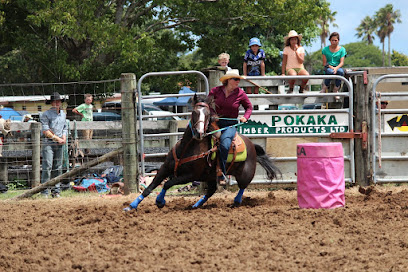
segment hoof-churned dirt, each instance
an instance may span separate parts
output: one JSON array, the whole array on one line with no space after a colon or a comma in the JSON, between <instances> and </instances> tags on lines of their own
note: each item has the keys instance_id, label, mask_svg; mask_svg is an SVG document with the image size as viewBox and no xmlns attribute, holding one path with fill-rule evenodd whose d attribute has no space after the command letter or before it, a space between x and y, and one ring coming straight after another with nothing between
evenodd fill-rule
<instances>
[{"instance_id":1,"label":"hoof-churned dirt","mask_svg":"<svg viewBox=\"0 0 408 272\"><path fill-rule=\"evenodd\" d=\"M395 187L372 187L359 190L355 188L346 190L346 207L329 210L298 209L296 191L245 192L242 207L231 208L235 193L225 192L214 195L201 209L189 209L200 197L167 197L166 207L159 209L154 205L155 197L148 197L139 206L139 210L126 213L122 211L137 195L122 197L87 197L15 201L3 201L0 206L0 271L7 271L408 271L408 186Z\"/></svg>"}]
</instances>

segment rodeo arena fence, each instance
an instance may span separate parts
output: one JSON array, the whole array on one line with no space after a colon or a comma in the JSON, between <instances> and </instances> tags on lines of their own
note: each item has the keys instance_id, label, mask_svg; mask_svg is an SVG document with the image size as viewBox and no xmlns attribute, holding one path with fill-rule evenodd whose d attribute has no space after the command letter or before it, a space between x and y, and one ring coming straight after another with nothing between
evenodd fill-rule
<instances>
[{"instance_id":1,"label":"rodeo arena fence","mask_svg":"<svg viewBox=\"0 0 408 272\"><path fill-rule=\"evenodd\" d=\"M144 74L137 82L135 75L130 73L122 74L120 79L84 82L23 84L1 84L0 89L2 93L1 103L4 107L0 113L7 107L34 116L34 122L23 122L11 116L11 134L5 135L0 160L0 182L16 186L20 183L32 188L30 194L38 193L46 187L62 181L69 181L82 176L98 174L111 165L122 165L125 194L139 190L139 178L153 176L147 169L150 164L159 166L168 152L180 138L188 124L191 110L186 101L195 94L207 95L211 88L220 85L219 79L225 71L215 69L202 72L198 71L157 72ZM253 183L276 184L287 184L296 183L297 143L339 142L343 145L345 182L366 185L379 182L408 182L404 169L408 156L408 121L406 105L402 102L408 100L408 74L375 74L363 69L349 70L346 77L331 75L247 77L239 83L241 88L252 87L254 83L263 87L265 94L248 94L254 108L250 121L238 127L238 131L248 137L255 143L261 145L276 163L282 174L282 178L268 183L263 169L258 167ZM69 135L64 154L64 174L40 185L41 169L41 143L43 139L38 116L47 109L45 102L55 90L69 101L63 105L67 114ZM147 77L184 75L191 74L198 76L195 90L177 94L142 95L142 83ZM100 112L94 114L94 121L84 122L72 113L72 109L84 102L84 96L87 92L93 95L95 108ZM313 90L310 86L320 87L324 79L342 80L342 91L338 93L323 93ZM289 80L296 80L296 84L303 79L309 79L309 92L286 94L285 88ZM166 105L174 112L162 111L157 115L144 109L144 105L160 104L165 99L170 102ZM382 109L377 105L379 100L396 101L394 109ZM109 118L104 113L116 113L117 121L96 121L95 116ZM94 133L92 139L82 139L82 130L92 129ZM399 92L391 92L389 84L398 84ZM108 105L120 105L111 109ZM236 182L232 178L230 186ZM180 99L184 102L177 104Z\"/></svg>"}]
</instances>

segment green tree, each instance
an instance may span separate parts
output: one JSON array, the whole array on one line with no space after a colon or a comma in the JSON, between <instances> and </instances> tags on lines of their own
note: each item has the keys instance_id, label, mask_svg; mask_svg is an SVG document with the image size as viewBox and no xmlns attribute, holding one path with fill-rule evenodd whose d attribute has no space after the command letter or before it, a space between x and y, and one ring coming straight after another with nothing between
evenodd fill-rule
<instances>
[{"instance_id":1,"label":"green tree","mask_svg":"<svg viewBox=\"0 0 408 272\"><path fill-rule=\"evenodd\" d=\"M384 49L385 37L389 38L388 39L388 65L391 66L391 35L394 30L394 23L401 23L401 14L399 10L393 10L393 4L388 4L376 12L375 19L379 28L377 33L380 38L383 45L383 57L385 60L384 53ZM383 66L385 66L385 62L383 59Z\"/></svg>"},{"instance_id":2,"label":"green tree","mask_svg":"<svg viewBox=\"0 0 408 272\"><path fill-rule=\"evenodd\" d=\"M393 49L392 58L392 64L395 66L408 66L408 56L398 52L394 50Z\"/></svg>"},{"instance_id":3,"label":"green tree","mask_svg":"<svg viewBox=\"0 0 408 272\"><path fill-rule=\"evenodd\" d=\"M366 16L361 22L359 26L356 28L357 32L356 36L369 44L373 44L374 36L377 26L375 20L369 16Z\"/></svg>"},{"instance_id":4,"label":"green tree","mask_svg":"<svg viewBox=\"0 0 408 272\"><path fill-rule=\"evenodd\" d=\"M376 46L368 44L364 42L356 42L354 43L350 43L343 46L346 48L347 53L347 57L345 59L345 63L344 68L356 67L375 67L381 65L381 50Z\"/></svg>"},{"instance_id":5,"label":"green tree","mask_svg":"<svg viewBox=\"0 0 408 272\"><path fill-rule=\"evenodd\" d=\"M322 54L321 50L317 50L317 51L309 53L310 52L306 52L305 56L304 65L306 70L311 74L317 75L322 74L324 74L323 66L322 61Z\"/></svg>"},{"instance_id":6,"label":"green tree","mask_svg":"<svg viewBox=\"0 0 408 272\"><path fill-rule=\"evenodd\" d=\"M220 52L227 52L231 54L231 64L237 68L242 67L242 57L252 36L261 37L267 56L268 70L278 70L280 59L279 53L283 46L283 38L292 28L303 34L305 44L317 36L317 27L314 23L321 13L327 13L328 6L325 0L306 0L300 2L296 0L277 1L263 0L256 1L244 0L205 1L177 0L60 0L56 1L44 0L15 0L0 2L0 37L2 41L0 48L0 63L4 65L0 69L0 78L2 82L58 82L92 80L111 78L118 78L121 72L134 72L138 78L147 72L158 71L178 70L188 66L198 69L211 63ZM172 80L166 79L155 80L150 79L145 82L155 88L173 85ZM193 63L180 62L180 56L193 50L197 52L192 59Z\"/></svg>"}]
</instances>

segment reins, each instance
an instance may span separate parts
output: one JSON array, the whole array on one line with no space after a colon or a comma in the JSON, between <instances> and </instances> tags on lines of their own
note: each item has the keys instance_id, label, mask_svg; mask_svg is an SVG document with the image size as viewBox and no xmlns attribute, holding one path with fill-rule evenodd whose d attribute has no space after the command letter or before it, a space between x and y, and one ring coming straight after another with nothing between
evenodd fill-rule
<instances>
[{"instance_id":1,"label":"reins","mask_svg":"<svg viewBox=\"0 0 408 272\"><path fill-rule=\"evenodd\" d=\"M243 123L238 123L233 125L232 125L222 128L206 133L205 137L206 136L211 135L218 132L225 130L231 127L235 127L245 124ZM230 118L218 118L221 119L228 119L232 120ZM237 120L235 119L234 119L233 120Z\"/></svg>"}]
</instances>

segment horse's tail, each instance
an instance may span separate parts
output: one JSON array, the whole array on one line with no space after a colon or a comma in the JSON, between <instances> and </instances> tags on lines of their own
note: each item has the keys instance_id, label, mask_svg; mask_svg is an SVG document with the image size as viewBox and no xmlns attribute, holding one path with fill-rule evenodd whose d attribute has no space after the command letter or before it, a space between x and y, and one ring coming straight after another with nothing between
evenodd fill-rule
<instances>
[{"instance_id":1,"label":"horse's tail","mask_svg":"<svg viewBox=\"0 0 408 272\"><path fill-rule=\"evenodd\" d=\"M257 157L257 161L266 171L268 177L271 181L279 176L281 176L281 172L279 169L269 157L266 153L265 151L260 145L254 144L256 152Z\"/></svg>"}]
</instances>

